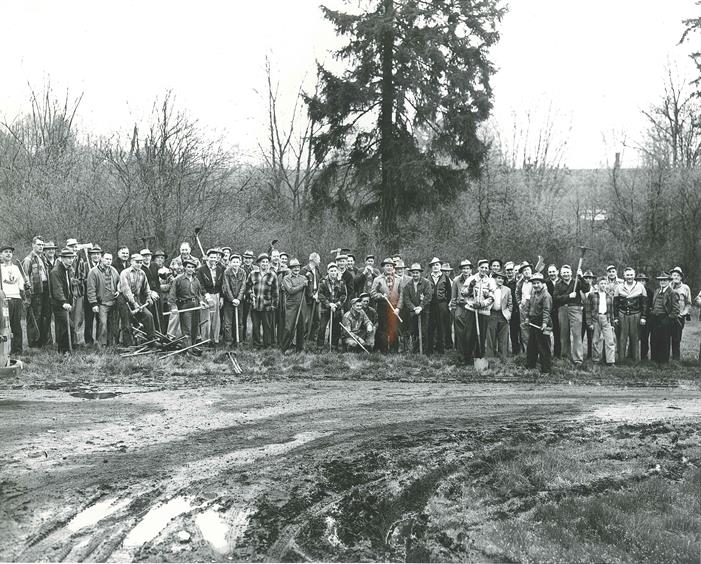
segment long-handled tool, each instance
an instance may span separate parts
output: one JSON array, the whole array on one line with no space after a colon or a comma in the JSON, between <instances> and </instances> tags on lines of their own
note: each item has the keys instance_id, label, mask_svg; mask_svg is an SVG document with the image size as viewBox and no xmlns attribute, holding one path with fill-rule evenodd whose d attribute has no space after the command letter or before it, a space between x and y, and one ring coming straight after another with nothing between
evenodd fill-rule
<instances>
[{"instance_id":1,"label":"long-handled tool","mask_svg":"<svg viewBox=\"0 0 701 564\"><path fill-rule=\"evenodd\" d=\"M169 358L167 357L173 356L194 348L199 347L211 341L211 339L206 339L208 340L201 341L197 343L184 348L169 353L160 357L160 359Z\"/></svg>"},{"instance_id":2,"label":"long-handled tool","mask_svg":"<svg viewBox=\"0 0 701 564\"><path fill-rule=\"evenodd\" d=\"M199 310L203 309L207 309L200 306L196 306L198 307L193 307L185 309L179 310L173 310L164 313L164 316L168 316L172 314L177 314L186 312Z\"/></svg>"},{"instance_id":3,"label":"long-handled tool","mask_svg":"<svg viewBox=\"0 0 701 564\"><path fill-rule=\"evenodd\" d=\"M203 259L205 259L205 253L200 241L199 237L199 233L200 233L202 229L201 227L197 227L194 231L195 237L199 247Z\"/></svg>"},{"instance_id":4,"label":"long-handled tool","mask_svg":"<svg viewBox=\"0 0 701 564\"><path fill-rule=\"evenodd\" d=\"M590 248L585 246L580 246L580 257L578 263L577 271L575 273L575 280L573 290L573 292L576 292L579 279L579 277L577 274L581 269L583 263L583 259L585 254L587 250L590 250Z\"/></svg>"},{"instance_id":5,"label":"long-handled tool","mask_svg":"<svg viewBox=\"0 0 701 564\"><path fill-rule=\"evenodd\" d=\"M388 298L387 295L383 295L383 297L389 306L391 311L397 318L400 322L401 323L403 323L403 321L399 314L397 313Z\"/></svg>"},{"instance_id":6,"label":"long-handled tool","mask_svg":"<svg viewBox=\"0 0 701 564\"><path fill-rule=\"evenodd\" d=\"M479 318L479 313L475 308L475 317L477 336L477 345L479 357L474 357L474 365L475 369L479 372L488 368L488 360L481 356L485 353L482 349L481 342L481 334Z\"/></svg>"},{"instance_id":7,"label":"long-handled tool","mask_svg":"<svg viewBox=\"0 0 701 564\"><path fill-rule=\"evenodd\" d=\"M227 356L232 364L233 369L236 374L241 374L242 370L237 360L231 352L227 352Z\"/></svg>"},{"instance_id":8,"label":"long-handled tool","mask_svg":"<svg viewBox=\"0 0 701 564\"><path fill-rule=\"evenodd\" d=\"M341 323L341 328L363 349L367 354L371 354L370 353L367 349L353 333L347 328L342 324Z\"/></svg>"},{"instance_id":9,"label":"long-handled tool","mask_svg":"<svg viewBox=\"0 0 701 564\"><path fill-rule=\"evenodd\" d=\"M31 313L31 317L38 339L40 335L40 332L36 319L35 315L30 303L26 308L29 315ZM28 315L27 315L28 318L30 316Z\"/></svg>"},{"instance_id":10,"label":"long-handled tool","mask_svg":"<svg viewBox=\"0 0 701 564\"><path fill-rule=\"evenodd\" d=\"M237 346L240 342L239 331L239 321L238 310L238 306L234 306L235 326L235 333Z\"/></svg>"},{"instance_id":11,"label":"long-handled tool","mask_svg":"<svg viewBox=\"0 0 701 564\"><path fill-rule=\"evenodd\" d=\"M305 333L305 339L308 339L311 333L311 330L313 325L314 317L316 313L316 308L317 302L314 300L312 304L312 308L311 313Z\"/></svg>"},{"instance_id":12,"label":"long-handled tool","mask_svg":"<svg viewBox=\"0 0 701 564\"><path fill-rule=\"evenodd\" d=\"M330 317L328 326L329 340L329 352L333 351L332 350L332 334L333 320L334 312L332 309L330 312Z\"/></svg>"},{"instance_id":13,"label":"long-handled tool","mask_svg":"<svg viewBox=\"0 0 701 564\"><path fill-rule=\"evenodd\" d=\"M421 314L418 314L418 322L419 344L419 351L422 356L423 353L423 346L422 327L422 323Z\"/></svg>"},{"instance_id":14,"label":"long-handled tool","mask_svg":"<svg viewBox=\"0 0 701 564\"><path fill-rule=\"evenodd\" d=\"M68 347L70 352L72 352L72 348L71 327L71 318L70 320L71 312L66 311L66 315L67 314L66 318L67 322ZM70 281L68 271L66 271L66 279L69 291L70 291Z\"/></svg>"}]
</instances>

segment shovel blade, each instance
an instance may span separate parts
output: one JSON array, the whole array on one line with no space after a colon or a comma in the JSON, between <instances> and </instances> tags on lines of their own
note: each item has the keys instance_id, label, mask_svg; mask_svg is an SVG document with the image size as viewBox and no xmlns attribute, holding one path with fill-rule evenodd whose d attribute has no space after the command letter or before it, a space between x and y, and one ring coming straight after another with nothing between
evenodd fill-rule
<instances>
[{"instance_id":1,"label":"shovel blade","mask_svg":"<svg viewBox=\"0 0 701 564\"><path fill-rule=\"evenodd\" d=\"M489 364L488 359L484 358L475 358L474 361L474 367L477 372L481 372L485 371L489 368Z\"/></svg>"}]
</instances>

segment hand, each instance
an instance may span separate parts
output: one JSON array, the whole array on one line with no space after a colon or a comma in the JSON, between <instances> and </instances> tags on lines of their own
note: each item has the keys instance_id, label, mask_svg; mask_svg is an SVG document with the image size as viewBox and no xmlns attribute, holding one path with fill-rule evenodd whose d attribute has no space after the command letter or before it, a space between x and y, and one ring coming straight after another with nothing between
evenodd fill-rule
<instances>
[{"instance_id":1,"label":"hand","mask_svg":"<svg viewBox=\"0 0 701 564\"><path fill-rule=\"evenodd\" d=\"M208 309L209 307L208 303L201 301L200 304L200 308L203 309Z\"/></svg>"},{"instance_id":2,"label":"hand","mask_svg":"<svg viewBox=\"0 0 701 564\"><path fill-rule=\"evenodd\" d=\"M545 331L547 328L547 324L543 324L541 328L541 331Z\"/></svg>"},{"instance_id":3,"label":"hand","mask_svg":"<svg viewBox=\"0 0 701 564\"><path fill-rule=\"evenodd\" d=\"M304 288L305 287L309 285L309 279L305 277L303 284Z\"/></svg>"},{"instance_id":4,"label":"hand","mask_svg":"<svg viewBox=\"0 0 701 564\"><path fill-rule=\"evenodd\" d=\"M238 307L240 304L240 300L236 299L234 299L232 303L233 303L234 306Z\"/></svg>"},{"instance_id":5,"label":"hand","mask_svg":"<svg viewBox=\"0 0 701 564\"><path fill-rule=\"evenodd\" d=\"M583 274L583 273L582 269L578 269L576 275L580 278L582 278Z\"/></svg>"},{"instance_id":6,"label":"hand","mask_svg":"<svg viewBox=\"0 0 701 564\"><path fill-rule=\"evenodd\" d=\"M153 291L151 291L150 295L152 299L153 300L157 300L159 298L159 294L157 292Z\"/></svg>"},{"instance_id":7,"label":"hand","mask_svg":"<svg viewBox=\"0 0 701 564\"><path fill-rule=\"evenodd\" d=\"M414 308L414 312L417 316L418 315L421 313L422 309L420 306Z\"/></svg>"},{"instance_id":8,"label":"hand","mask_svg":"<svg viewBox=\"0 0 701 564\"><path fill-rule=\"evenodd\" d=\"M593 331L594 326L592 325L594 324L589 324L588 326L589 330Z\"/></svg>"},{"instance_id":9,"label":"hand","mask_svg":"<svg viewBox=\"0 0 701 564\"><path fill-rule=\"evenodd\" d=\"M370 332L372 331L373 327L371 323L368 323L366 327L367 331Z\"/></svg>"},{"instance_id":10,"label":"hand","mask_svg":"<svg viewBox=\"0 0 701 564\"><path fill-rule=\"evenodd\" d=\"M171 307L170 310L171 314L173 314L178 313L178 309L175 307Z\"/></svg>"},{"instance_id":11,"label":"hand","mask_svg":"<svg viewBox=\"0 0 701 564\"><path fill-rule=\"evenodd\" d=\"M331 303L330 306L329 306L332 312L335 312L336 308L336 304Z\"/></svg>"},{"instance_id":12,"label":"hand","mask_svg":"<svg viewBox=\"0 0 701 564\"><path fill-rule=\"evenodd\" d=\"M93 306L92 309L93 312L95 313L99 313L99 306Z\"/></svg>"},{"instance_id":13,"label":"hand","mask_svg":"<svg viewBox=\"0 0 701 564\"><path fill-rule=\"evenodd\" d=\"M399 308L394 308L394 311L397 316L399 316Z\"/></svg>"},{"instance_id":14,"label":"hand","mask_svg":"<svg viewBox=\"0 0 701 564\"><path fill-rule=\"evenodd\" d=\"M646 326L646 319L642 318L640 320L640 325L644 326L645 324Z\"/></svg>"},{"instance_id":15,"label":"hand","mask_svg":"<svg viewBox=\"0 0 701 564\"><path fill-rule=\"evenodd\" d=\"M576 298L577 294L576 292L573 292L569 294L569 298L572 299Z\"/></svg>"},{"instance_id":16,"label":"hand","mask_svg":"<svg viewBox=\"0 0 701 564\"><path fill-rule=\"evenodd\" d=\"M72 307L70 304L66 303L61 307L66 311L68 312L72 311Z\"/></svg>"},{"instance_id":17,"label":"hand","mask_svg":"<svg viewBox=\"0 0 701 564\"><path fill-rule=\"evenodd\" d=\"M219 300L219 307L222 308L224 303L224 301L223 297L220 297Z\"/></svg>"},{"instance_id":18,"label":"hand","mask_svg":"<svg viewBox=\"0 0 701 564\"><path fill-rule=\"evenodd\" d=\"M616 318L614 320L614 325L615 325L619 324L619 320L620 319Z\"/></svg>"}]
</instances>

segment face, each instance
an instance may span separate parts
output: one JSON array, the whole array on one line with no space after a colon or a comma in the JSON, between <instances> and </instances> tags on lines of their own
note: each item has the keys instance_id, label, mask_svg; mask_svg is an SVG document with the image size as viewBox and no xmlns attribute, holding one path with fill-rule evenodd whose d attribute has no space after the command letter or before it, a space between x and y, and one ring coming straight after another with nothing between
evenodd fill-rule
<instances>
[{"instance_id":1,"label":"face","mask_svg":"<svg viewBox=\"0 0 701 564\"><path fill-rule=\"evenodd\" d=\"M666 288L669 284L670 281L667 279L661 279L663 280L659 280L660 286L662 288Z\"/></svg>"},{"instance_id":2,"label":"face","mask_svg":"<svg viewBox=\"0 0 701 564\"><path fill-rule=\"evenodd\" d=\"M680 283L682 279L681 275L677 272L673 272L672 274L671 272L672 281L676 284Z\"/></svg>"},{"instance_id":3,"label":"face","mask_svg":"<svg viewBox=\"0 0 701 564\"><path fill-rule=\"evenodd\" d=\"M635 278L635 271L631 269L626 269L624 272L624 280L629 283L633 282Z\"/></svg>"},{"instance_id":4,"label":"face","mask_svg":"<svg viewBox=\"0 0 701 564\"><path fill-rule=\"evenodd\" d=\"M431 269L432 273L440 273L441 264L437 262L431 265Z\"/></svg>"},{"instance_id":5,"label":"face","mask_svg":"<svg viewBox=\"0 0 701 564\"><path fill-rule=\"evenodd\" d=\"M506 272L507 277L512 278L514 275L514 271L513 267L510 267L505 269L505 274Z\"/></svg>"},{"instance_id":6,"label":"face","mask_svg":"<svg viewBox=\"0 0 701 564\"><path fill-rule=\"evenodd\" d=\"M61 260L66 267L71 267L73 264L75 260L75 257L61 257Z\"/></svg>"},{"instance_id":7,"label":"face","mask_svg":"<svg viewBox=\"0 0 701 564\"><path fill-rule=\"evenodd\" d=\"M563 279L568 280L572 277L572 272L570 268L564 267L561 270L561 274L563 278Z\"/></svg>"},{"instance_id":8,"label":"face","mask_svg":"<svg viewBox=\"0 0 701 564\"><path fill-rule=\"evenodd\" d=\"M281 255L280 258L280 264L284 266L286 266L288 265L289 257L285 255Z\"/></svg>"},{"instance_id":9,"label":"face","mask_svg":"<svg viewBox=\"0 0 701 564\"><path fill-rule=\"evenodd\" d=\"M534 291L540 291L542 288L542 282L539 280L537 280L532 282Z\"/></svg>"},{"instance_id":10,"label":"face","mask_svg":"<svg viewBox=\"0 0 701 564\"><path fill-rule=\"evenodd\" d=\"M414 281L417 282L419 281L421 276L421 272L419 271L411 271L411 276Z\"/></svg>"},{"instance_id":11,"label":"face","mask_svg":"<svg viewBox=\"0 0 701 564\"><path fill-rule=\"evenodd\" d=\"M190 276L194 275L195 270L195 266L191 264L188 264L184 266L184 271L186 275Z\"/></svg>"},{"instance_id":12,"label":"face","mask_svg":"<svg viewBox=\"0 0 701 564\"><path fill-rule=\"evenodd\" d=\"M292 267L291 268L292 273L296 276L299 275L299 274L301 270L301 266L300 265L296 265Z\"/></svg>"},{"instance_id":13,"label":"face","mask_svg":"<svg viewBox=\"0 0 701 564\"><path fill-rule=\"evenodd\" d=\"M180 247L180 254L183 256L189 256L191 252L191 250L190 245L186 243L182 243Z\"/></svg>"},{"instance_id":14,"label":"face","mask_svg":"<svg viewBox=\"0 0 701 564\"><path fill-rule=\"evenodd\" d=\"M98 253L90 253L90 258L93 263L96 263L100 261L101 259L101 253L97 252Z\"/></svg>"},{"instance_id":15,"label":"face","mask_svg":"<svg viewBox=\"0 0 701 564\"><path fill-rule=\"evenodd\" d=\"M328 269L328 274L331 279L333 279L337 277L338 273L338 269L336 267L332 267Z\"/></svg>"},{"instance_id":16,"label":"face","mask_svg":"<svg viewBox=\"0 0 701 564\"><path fill-rule=\"evenodd\" d=\"M551 280L555 280L556 279L558 275L558 271L556 267L551 265L548 269L548 275Z\"/></svg>"},{"instance_id":17,"label":"face","mask_svg":"<svg viewBox=\"0 0 701 564\"><path fill-rule=\"evenodd\" d=\"M390 263L388 263L384 265L383 268L385 274L389 275L394 273L394 265Z\"/></svg>"},{"instance_id":18,"label":"face","mask_svg":"<svg viewBox=\"0 0 701 564\"><path fill-rule=\"evenodd\" d=\"M367 265L365 266L374 267L375 262L373 258L367 258L365 264Z\"/></svg>"},{"instance_id":19,"label":"face","mask_svg":"<svg viewBox=\"0 0 701 564\"><path fill-rule=\"evenodd\" d=\"M136 269L140 268L143 264L143 259L131 259L131 264L132 268Z\"/></svg>"},{"instance_id":20,"label":"face","mask_svg":"<svg viewBox=\"0 0 701 564\"><path fill-rule=\"evenodd\" d=\"M345 270L347 267L347 259L345 258L340 258L336 260L339 267L341 270Z\"/></svg>"},{"instance_id":21,"label":"face","mask_svg":"<svg viewBox=\"0 0 701 564\"><path fill-rule=\"evenodd\" d=\"M349 256L347 260L347 265L350 269L354 268L355 264L355 258L351 256Z\"/></svg>"},{"instance_id":22,"label":"face","mask_svg":"<svg viewBox=\"0 0 701 564\"><path fill-rule=\"evenodd\" d=\"M154 259L155 264L161 267L163 266L165 261L165 257L159 255L159 256L154 257L153 261Z\"/></svg>"},{"instance_id":23,"label":"face","mask_svg":"<svg viewBox=\"0 0 701 564\"><path fill-rule=\"evenodd\" d=\"M491 265L490 266L491 270L496 271L496 270L500 270L501 266L499 262L500 261L492 261Z\"/></svg>"},{"instance_id":24,"label":"face","mask_svg":"<svg viewBox=\"0 0 701 564\"><path fill-rule=\"evenodd\" d=\"M530 267L525 267L521 273L524 277L524 278L528 279L531 277L532 273L532 271Z\"/></svg>"},{"instance_id":25,"label":"face","mask_svg":"<svg viewBox=\"0 0 701 564\"><path fill-rule=\"evenodd\" d=\"M361 301L359 300L353 304L353 308L355 311L359 311L363 309L363 305Z\"/></svg>"},{"instance_id":26,"label":"face","mask_svg":"<svg viewBox=\"0 0 701 564\"><path fill-rule=\"evenodd\" d=\"M120 249L118 252L118 257L123 260L127 260L129 257L129 249L125 247L125 248Z\"/></svg>"},{"instance_id":27,"label":"face","mask_svg":"<svg viewBox=\"0 0 701 564\"><path fill-rule=\"evenodd\" d=\"M607 271L608 277L609 279L613 280L617 278L617 270L615 269L610 269Z\"/></svg>"},{"instance_id":28,"label":"face","mask_svg":"<svg viewBox=\"0 0 701 564\"><path fill-rule=\"evenodd\" d=\"M497 276L495 280L498 287L499 287L503 286L504 280L501 276Z\"/></svg>"},{"instance_id":29,"label":"face","mask_svg":"<svg viewBox=\"0 0 701 564\"><path fill-rule=\"evenodd\" d=\"M234 267L235 268L239 268L241 264L241 260L237 257L230 259L230 265Z\"/></svg>"},{"instance_id":30,"label":"face","mask_svg":"<svg viewBox=\"0 0 701 564\"><path fill-rule=\"evenodd\" d=\"M403 276L405 268L403 267L395 267L395 271L398 276Z\"/></svg>"},{"instance_id":31,"label":"face","mask_svg":"<svg viewBox=\"0 0 701 564\"><path fill-rule=\"evenodd\" d=\"M44 241L39 239L32 244L33 251L36 253L39 253L43 251L44 245Z\"/></svg>"},{"instance_id":32,"label":"face","mask_svg":"<svg viewBox=\"0 0 701 564\"><path fill-rule=\"evenodd\" d=\"M253 260L253 258L251 257L244 257L243 259L243 263L246 265L250 266L252 264Z\"/></svg>"},{"instance_id":33,"label":"face","mask_svg":"<svg viewBox=\"0 0 701 564\"><path fill-rule=\"evenodd\" d=\"M207 260L210 267L214 267L218 261L219 257L219 253L212 253L207 256Z\"/></svg>"},{"instance_id":34,"label":"face","mask_svg":"<svg viewBox=\"0 0 701 564\"><path fill-rule=\"evenodd\" d=\"M111 254L109 253L105 253L101 258L101 264L104 266L111 266L112 264L113 258Z\"/></svg>"},{"instance_id":35,"label":"face","mask_svg":"<svg viewBox=\"0 0 701 564\"><path fill-rule=\"evenodd\" d=\"M261 271L267 271L270 266L270 260L266 258L267 259L263 259L258 262L258 266L260 267Z\"/></svg>"},{"instance_id":36,"label":"face","mask_svg":"<svg viewBox=\"0 0 701 564\"><path fill-rule=\"evenodd\" d=\"M360 300L360 304L361 303L363 308L367 308L368 307L370 302L370 298L368 297L364 297Z\"/></svg>"},{"instance_id":37,"label":"face","mask_svg":"<svg viewBox=\"0 0 701 564\"><path fill-rule=\"evenodd\" d=\"M489 265L485 263L482 263L478 268L479 273L481 276L485 276L488 274L489 270Z\"/></svg>"},{"instance_id":38,"label":"face","mask_svg":"<svg viewBox=\"0 0 701 564\"><path fill-rule=\"evenodd\" d=\"M274 249L271 253L271 262L274 264L279 264L280 260L280 255L279 251L275 250Z\"/></svg>"},{"instance_id":39,"label":"face","mask_svg":"<svg viewBox=\"0 0 701 564\"><path fill-rule=\"evenodd\" d=\"M470 276L472 272L472 271L471 267L467 266L464 266L460 268L462 274L466 276Z\"/></svg>"},{"instance_id":40,"label":"face","mask_svg":"<svg viewBox=\"0 0 701 564\"><path fill-rule=\"evenodd\" d=\"M591 277L585 277L585 279L589 284L593 286L595 283L595 278Z\"/></svg>"},{"instance_id":41,"label":"face","mask_svg":"<svg viewBox=\"0 0 701 564\"><path fill-rule=\"evenodd\" d=\"M3 250L0 256L4 262L10 262L12 258L13 254L13 251L6 249L7 250Z\"/></svg>"},{"instance_id":42,"label":"face","mask_svg":"<svg viewBox=\"0 0 701 564\"><path fill-rule=\"evenodd\" d=\"M226 249L223 252L223 258L225 261L229 261L230 260L231 252L230 250Z\"/></svg>"}]
</instances>

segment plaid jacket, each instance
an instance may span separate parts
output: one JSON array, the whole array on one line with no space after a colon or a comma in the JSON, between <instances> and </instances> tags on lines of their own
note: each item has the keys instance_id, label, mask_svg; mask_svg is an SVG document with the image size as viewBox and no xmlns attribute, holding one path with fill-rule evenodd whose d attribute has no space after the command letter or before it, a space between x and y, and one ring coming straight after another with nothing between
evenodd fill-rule
<instances>
[{"instance_id":1,"label":"plaid jacket","mask_svg":"<svg viewBox=\"0 0 701 564\"><path fill-rule=\"evenodd\" d=\"M276 311L279 300L279 289L277 276L275 272L270 270L264 273L258 270L252 270L248 277L246 287L250 299L251 307L257 311Z\"/></svg>"}]
</instances>

